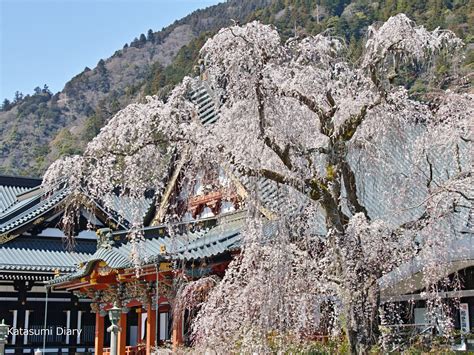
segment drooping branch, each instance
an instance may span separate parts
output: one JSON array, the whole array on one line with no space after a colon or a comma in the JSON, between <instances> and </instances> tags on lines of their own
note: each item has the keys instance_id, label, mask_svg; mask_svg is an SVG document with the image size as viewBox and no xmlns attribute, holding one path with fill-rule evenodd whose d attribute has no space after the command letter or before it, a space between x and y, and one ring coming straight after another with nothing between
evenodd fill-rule
<instances>
[{"instance_id":1,"label":"drooping branch","mask_svg":"<svg viewBox=\"0 0 474 355\"><path fill-rule=\"evenodd\" d=\"M343 214L338 207L337 201L332 195L328 186L328 181L320 177L316 176L311 179L302 180L294 177L290 177L275 171L267 169L260 169L242 168L238 171L243 175L256 177L261 176L277 183L291 187L306 194L315 202L319 202L326 212L326 217L330 226L335 228L342 233L344 224L349 218Z\"/></svg>"},{"instance_id":2,"label":"drooping branch","mask_svg":"<svg viewBox=\"0 0 474 355\"><path fill-rule=\"evenodd\" d=\"M373 63L372 62L369 66L369 68L370 78L372 82L377 89L381 96L386 97L387 95L387 93L383 86L383 85L380 79L379 78L376 67L377 66Z\"/></svg>"},{"instance_id":3,"label":"drooping branch","mask_svg":"<svg viewBox=\"0 0 474 355\"><path fill-rule=\"evenodd\" d=\"M458 194L468 201L474 201L474 198L467 195L462 191L448 188L443 189L448 192L449 192L453 193Z\"/></svg>"},{"instance_id":4,"label":"drooping branch","mask_svg":"<svg viewBox=\"0 0 474 355\"><path fill-rule=\"evenodd\" d=\"M129 151L117 150L112 149L108 150L106 152L115 156L123 157L132 156L136 154L141 150L149 146L153 146L153 147L161 145L167 143L163 140L158 140L160 141L151 141L145 142L139 146Z\"/></svg>"},{"instance_id":5,"label":"drooping branch","mask_svg":"<svg viewBox=\"0 0 474 355\"><path fill-rule=\"evenodd\" d=\"M309 110L315 113L320 117L324 115L324 111L320 108L318 104L308 97L300 92L296 90L291 90L289 91L281 91L281 94L286 97L291 97L296 99L306 106Z\"/></svg>"},{"instance_id":6,"label":"drooping branch","mask_svg":"<svg viewBox=\"0 0 474 355\"><path fill-rule=\"evenodd\" d=\"M426 155L426 160L428 164L429 168L429 174L427 183L426 187L427 186L429 189L433 180L433 164L430 162L429 157L430 156Z\"/></svg>"},{"instance_id":7,"label":"drooping branch","mask_svg":"<svg viewBox=\"0 0 474 355\"><path fill-rule=\"evenodd\" d=\"M236 37L240 38L246 42L246 44L251 45L251 43L243 36L235 33L231 27L230 27L226 30L229 30L234 37Z\"/></svg>"}]
</instances>

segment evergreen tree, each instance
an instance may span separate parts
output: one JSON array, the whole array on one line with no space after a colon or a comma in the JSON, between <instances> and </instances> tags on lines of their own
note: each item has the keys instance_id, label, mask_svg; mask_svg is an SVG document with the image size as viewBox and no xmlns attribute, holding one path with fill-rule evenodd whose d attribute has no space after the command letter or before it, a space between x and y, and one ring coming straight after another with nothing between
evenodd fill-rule
<instances>
[{"instance_id":1,"label":"evergreen tree","mask_svg":"<svg viewBox=\"0 0 474 355\"><path fill-rule=\"evenodd\" d=\"M349 42L348 52L348 56L350 60L354 62L359 58L362 53L362 47L360 43L359 43L354 35L352 35Z\"/></svg>"},{"instance_id":2,"label":"evergreen tree","mask_svg":"<svg viewBox=\"0 0 474 355\"><path fill-rule=\"evenodd\" d=\"M139 47L139 41L137 37L135 37L133 41L130 43L130 47Z\"/></svg>"},{"instance_id":3,"label":"evergreen tree","mask_svg":"<svg viewBox=\"0 0 474 355\"><path fill-rule=\"evenodd\" d=\"M21 92L17 91L16 91L14 95L14 99L13 103L15 104L19 102L23 99L23 94Z\"/></svg>"},{"instance_id":4,"label":"evergreen tree","mask_svg":"<svg viewBox=\"0 0 474 355\"><path fill-rule=\"evenodd\" d=\"M97 66L97 70L100 75L106 75L107 70L105 66L105 61L102 59L100 59Z\"/></svg>"},{"instance_id":5,"label":"evergreen tree","mask_svg":"<svg viewBox=\"0 0 474 355\"><path fill-rule=\"evenodd\" d=\"M97 67L97 71L100 75L100 79L98 85L98 89L103 92L108 92L110 88L110 85L108 73L105 64L105 62L102 58L98 63Z\"/></svg>"},{"instance_id":6,"label":"evergreen tree","mask_svg":"<svg viewBox=\"0 0 474 355\"><path fill-rule=\"evenodd\" d=\"M147 40L153 43L154 43L154 39L155 39L153 30L151 29L149 29L147 35Z\"/></svg>"},{"instance_id":7,"label":"evergreen tree","mask_svg":"<svg viewBox=\"0 0 474 355\"><path fill-rule=\"evenodd\" d=\"M47 94L50 96L52 95L51 90L50 92L49 88L47 84L44 84L42 91L42 93Z\"/></svg>"},{"instance_id":8,"label":"evergreen tree","mask_svg":"<svg viewBox=\"0 0 474 355\"><path fill-rule=\"evenodd\" d=\"M145 45L147 40L146 36L142 33L140 36L139 41L139 45L141 46Z\"/></svg>"},{"instance_id":9,"label":"evergreen tree","mask_svg":"<svg viewBox=\"0 0 474 355\"><path fill-rule=\"evenodd\" d=\"M6 98L5 98L3 102L1 107L1 111L6 111L10 110L12 106L10 101Z\"/></svg>"}]
</instances>

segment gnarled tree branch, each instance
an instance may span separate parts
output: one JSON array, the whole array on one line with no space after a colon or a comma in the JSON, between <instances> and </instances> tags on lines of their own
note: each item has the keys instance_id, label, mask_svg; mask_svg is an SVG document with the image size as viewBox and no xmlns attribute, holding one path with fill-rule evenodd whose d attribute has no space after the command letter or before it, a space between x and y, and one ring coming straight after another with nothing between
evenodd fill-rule
<instances>
[{"instance_id":1,"label":"gnarled tree branch","mask_svg":"<svg viewBox=\"0 0 474 355\"><path fill-rule=\"evenodd\" d=\"M349 208L352 213L363 213L369 221L370 218L366 209L359 201L357 194L356 178L349 164L345 160L340 163L345 189L347 193L347 197L349 202Z\"/></svg>"}]
</instances>

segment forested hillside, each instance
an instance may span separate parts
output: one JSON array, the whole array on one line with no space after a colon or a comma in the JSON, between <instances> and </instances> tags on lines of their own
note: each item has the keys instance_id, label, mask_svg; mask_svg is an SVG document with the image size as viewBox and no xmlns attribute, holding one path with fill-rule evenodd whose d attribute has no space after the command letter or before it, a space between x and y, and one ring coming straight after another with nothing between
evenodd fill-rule
<instances>
[{"instance_id":1,"label":"forested hillside","mask_svg":"<svg viewBox=\"0 0 474 355\"><path fill-rule=\"evenodd\" d=\"M150 31L137 37L109 58L100 60L94 69L87 68L69 81L61 92L54 94L46 87L35 89L33 94L25 95L18 93L12 101L4 99L0 116L0 173L5 174L40 176L51 161L60 156L78 153L84 149L86 143L96 135L107 120L116 112L131 102L142 100L145 95L156 94L166 97L168 89L194 70L200 48L210 36L233 21L246 22L255 19L276 25L286 38L296 35L301 36L327 31L345 39L350 56L354 62L358 59L369 24L385 20L392 15L403 12L416 21L431 30L437 27L452 29L470 47L474 41L474 2L467 0L387 0L381 1L351 0L231 0L228 2L197 11L158 32ZM451 71L463 71L467 74L472 73L474 58L473 51L468 49L461 68L451 68L443 60L433 63L434 75L415 82L410 81L410 73L405 73L403 78L393 78L409 86L414 94L445 88L453 83L445 79ZM455 83L469 88L469 80Z\"/></svg>"}]
</instances>

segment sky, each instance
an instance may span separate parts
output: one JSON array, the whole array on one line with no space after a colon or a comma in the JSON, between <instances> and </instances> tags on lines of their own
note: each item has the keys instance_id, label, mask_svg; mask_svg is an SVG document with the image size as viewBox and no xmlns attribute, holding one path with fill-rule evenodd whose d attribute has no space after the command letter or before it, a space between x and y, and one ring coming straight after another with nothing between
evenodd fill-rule
<instances>
[{"instance_id":1,"label":"sky","mask_svg":"<svg viewBox=\"0 0 474 355\"><path fill-rule=\"evenodd\" d=\"M0 0L0 100L7 98L11 100L17 90L25 94L31 94L35 87L47 84L53 93L61 91L67 81L81 72L86 66L93 68L101 58L105 59L131 41L142 33L146 34L149 28L157 31L197 9L204 8L221 2L224 0Z\"/></svg>"}]
</instances>

